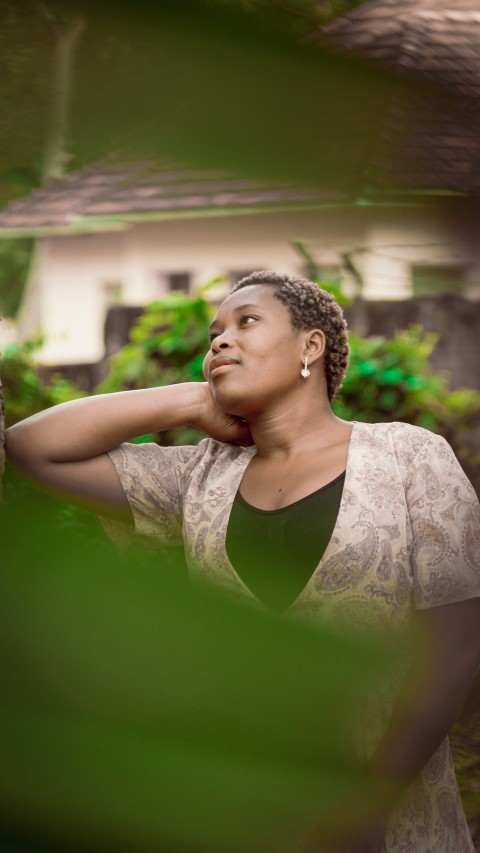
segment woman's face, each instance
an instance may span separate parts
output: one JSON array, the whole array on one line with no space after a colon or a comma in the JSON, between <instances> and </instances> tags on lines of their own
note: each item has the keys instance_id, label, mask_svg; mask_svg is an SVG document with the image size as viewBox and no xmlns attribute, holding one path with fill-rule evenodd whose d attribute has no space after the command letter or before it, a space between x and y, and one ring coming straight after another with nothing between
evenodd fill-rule
<instances>
[{"instance_id":1,"label":"woman's face","mask_svg":"<svg viewBox=\"0 0 480 853\"><path fill-rule=\"evenodd\" d=\"M204 360L204 374L211 387L214 397L222 409L232 414L245 417L260 411L302 382L300 373L307 332L292 327L288 310L273 294L271 286L251 285L243 288L226 298L219 308L210 328L211 347Z\"/></svg>"}]
</instances>

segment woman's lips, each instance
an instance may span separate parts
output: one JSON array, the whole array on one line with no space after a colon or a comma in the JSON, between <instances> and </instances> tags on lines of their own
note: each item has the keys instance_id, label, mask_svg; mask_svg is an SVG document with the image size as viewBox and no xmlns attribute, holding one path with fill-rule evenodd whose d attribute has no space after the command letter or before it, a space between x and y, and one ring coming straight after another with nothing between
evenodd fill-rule
<instances>
[{"instance_id":1,"label":"woman's lips","mask_svg":"<svg viewBox=\"0 0 480 853\"><path fill-rule=\"evenodd\" d=\"M225 356L219 355L212 359L209 370L211 376L215 372L225 367L230 367L233 365L238 364L238 361L232 358Z\"/></svg>"},{"instance_id":2,"label":"woman's lips","mask_svg":"<svg viewBox=\"0 0 480 853\"><path fill-rule=\"evenodd\" d=\"M235 366L236 362L231 361L233 362L224 362L217 365L213 365L210 369L210 374L211 376L221 370L227 368L234 366Z\"/></svg>"}]
</instances>

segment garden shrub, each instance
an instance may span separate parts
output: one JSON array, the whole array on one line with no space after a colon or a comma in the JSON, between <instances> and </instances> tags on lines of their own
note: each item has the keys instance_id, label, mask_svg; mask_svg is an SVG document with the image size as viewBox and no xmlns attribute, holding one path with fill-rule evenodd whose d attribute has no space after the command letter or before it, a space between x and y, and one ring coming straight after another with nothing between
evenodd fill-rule
<instances>
[{"instance_id":1,"label":"garden shrub","mask_svg":"<svg viewBox=\"0 0 480 853\"><path fill-rule=\"evenodd\" d=\"M444 435L450 440L455 434L457 453L462 431L467 430L480 411L480 392L467 388L450 391L447 372L433 370L429 360L437 340L436 334L426 332L419 326L412 326L397 333L393 341L379 336L362 338L350 333L351 350L350 365L341 391L334 405L335 413L342 418L369 422L399 420L422 426ZM129 342L110 359L108 377L96 388L95 394L166 385L186 381L203 381L202 364L208 343L208 327L217 308L207 300L207 289L219 282L215 279L192 296L178 291L149 304L131 329ZM42 341L38 338L22 344L9 344L4 354L2 366L7 426L44 408L85 395L78 387L58 374L53 376L47 386L41 380L34 356ZM197 443L203 435L186 425L180 429L139 437L138 442L153 440L163 444Z\"/></svg>"},{"instance_id":2,"label":"garden shrub","mask_svg":"<svg viewBox=\"0 0 480 853\"><path fill-rule=\"evenodd\" d=\"M38 365L35 359L35 353L43 345L43 340L39 335L25 342L12 342L6 346L0 365L5 406L5 423L7 427L44 409L86 395L76 384L66 379L59 373L53 375L47 385L42 381Z\"/></svg>"},{"instance_id":3,"label":"garden shrub","mask_svg":"<svg viewBox=\"0 0 480 853\"><path fill-rule=\"evenodd\" d=\"M349 368L338 399L333 406L337 415L348 420L356 420L368 422L397 420L412 423L444 435L467 428L472 417L480 411L480 393L474 389L464 388L450 391L448 372L432 369L429 359L439 337L434 333L426 333L421 326L415 325L398 332L392 341L380 336L361 338L354 334L350 335L351 354Z\"/></svg>"}]
</instances>

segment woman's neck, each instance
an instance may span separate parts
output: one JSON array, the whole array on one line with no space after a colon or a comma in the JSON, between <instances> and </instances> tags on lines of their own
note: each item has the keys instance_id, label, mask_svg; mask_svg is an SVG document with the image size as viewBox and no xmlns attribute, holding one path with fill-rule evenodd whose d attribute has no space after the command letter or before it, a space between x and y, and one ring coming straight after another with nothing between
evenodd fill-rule
<instances>
[{"instance_id":1,"label":"woman's neck","mask_svg":"<svg viewBox=\"0 0 480 853\"><path fill-rule=\"evenodd\" d=\"M265 458L275 458L292 459L328 445L343 432L347 433L352 425L335 416L328 401L320 398L313 406L311 398L305 405L279 405L273 409L259 414L248 420L249 428L257 450L257 456Z\"/></svg>"}]
</instances>

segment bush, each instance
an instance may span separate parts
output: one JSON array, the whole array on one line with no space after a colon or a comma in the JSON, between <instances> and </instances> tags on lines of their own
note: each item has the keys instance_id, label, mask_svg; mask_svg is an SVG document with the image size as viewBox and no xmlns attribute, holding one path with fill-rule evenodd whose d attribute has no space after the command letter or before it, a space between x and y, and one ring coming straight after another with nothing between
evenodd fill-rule
<instances>
[{"instance_id":1,"label":"bush","mask_svg":"<svg viewBox=\"0 0 480 853\"><path fill-rule=\"evenodd\" d=\"M447 373L432 370L429 360L438 336L423 331L420 326L412 326L391 340L381 337L360 338L350 334L351 352L350 365L341 393L334 406L335 413L342 418L369 422L400 420L428 428L449 438L458 437L480 411L480 393L472 389L449 390ZM203 381L202 364L208 344L208 330L215 308L206 298L206 291L219 280L215 280L193 296L176 292L150 304L131 330L129 343L110 359L110 373L95 393L102 393L165 385L187 381ZM34 355L42 340L38 338L23 344L9 344L2 363L7 426L47 407L85 395L75 384L56 374L47 386L40 379ZM162 444L198 443L202 435L188 426L177 430L140 437L138 441L154 440Z\"/></svg>"},{"instance_id":2,"label":"bush","mask_svg":"<svg viewBox=\"0 0 480 853\"><path fill-rule=\"evenodd\" d=\"M7 427L44 409L85 395L75 384L67 380L59 374L55 374L48 385L41 380L38 366L34 357L35 353L43 343L42 338L38 336L22 343L11 343L5 349L0 368L1 372L5 405L5 423Z\"/></svg>"},{"instance_id":3,"label":"bush","mask_svg":"<svg viewBox=\"0 0 480 853\"><path fill-rule=\"evenodd\" d=\"M462 388L451 392L448 386L448 373L432 370L429 359L439 337L433 333L425 333L421 326L412 326L397 333L393 340L380 337L360 338L354 334L350 335L351 352L349 369L340 394L334 406L337 415L348 420L372 421L406 421L445 435L465 429L472 417L480 411L480 393L474 389Z\"/></svg>"},{"instance_id":4,"label":"bush","mask_svg":"<svg viewBox=\"0 0 480 853\"><path fill-rule=\"evenodd\" d=\"M397 333L393 341L380 337L363 338L350 334L351 352L350 365L341 393L334 406L335 413L342 418L369 422L399 420L422 426L449 437L467 427L474 415L480 413L480 393L472 389L449 390L447 373L432 370L429 359L438 338L434 333L425 333L419 325ZM176 382L203 380L202 365L207 346L208 330L214 311L203 291L192 297L179 292L150 304L131 331L129 343L111 359L109 376L96 391L103 392L164 385ZM146 436L138 440L155 440L162 444L197 443L201 436L196 430L187 427L171 432Z\"/></svg>"},{"instance_id":5,"label":"bush","mask_svg":"<svg viewBox=\"0 0 480 853\"><path fill-rule=\"evenodd\" d=\"M5 407L5 426L8 427L19 421L47 408L86 395L75 384L65 379L59 374L55 374L48 385L42 381L34 355L43 342L40 336L22 343L11 343L6 347L0 367ZM94 516L86 510L44 493L40 493L29 481L19 475L8 466L6 472L4 486L5 504L12 508L12 512L31 512L34 507L39 519L44 514L55 519L59 529L69 533L74 544L78 535L96 535L99 544L104 540Z\"/></svg>"},{"instance_id":6,"label":"bush","mask_svg":"<svg viewBox=\"0 0 480 853\"><path fill-rule=\"evenodd\" d=\"M0 304L3 316L13 318L17 313L24 289L33 252L33 241L29 239L16 239L12 240L0 240ZM32 187L28 186L24 191L28 193ZM7 204L5 200L0 206Z\"/></svg>"},{"instance_id":7,"label":"bush","mask_svg":"<svg viewBox=\"0 0 480 853\"><path fill-rule=\"evenodd\" d=\"M205 297L204 292L219 280L214 280L193 297L183 293L173 293L150 304L139 318L130 333L130 342L111 358L109 376L96 388L96 393L101 393L161 386L188 381L203 381L202 366L208 343L208 328L215 310ZM161 444L196 444L203 436L192 428L186 426L179 429L140 437L137 441L156 441Z\"/></svg>"}]
</instances>

